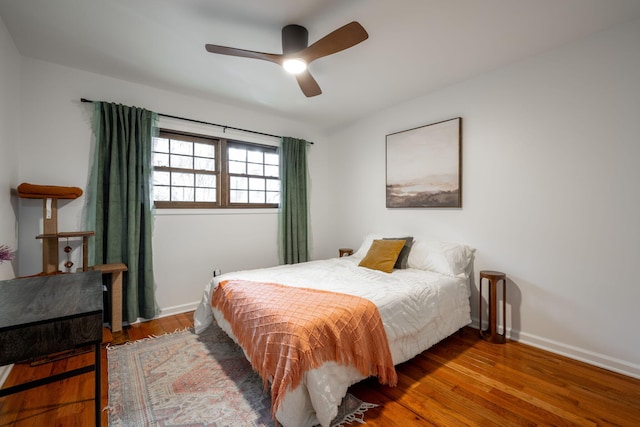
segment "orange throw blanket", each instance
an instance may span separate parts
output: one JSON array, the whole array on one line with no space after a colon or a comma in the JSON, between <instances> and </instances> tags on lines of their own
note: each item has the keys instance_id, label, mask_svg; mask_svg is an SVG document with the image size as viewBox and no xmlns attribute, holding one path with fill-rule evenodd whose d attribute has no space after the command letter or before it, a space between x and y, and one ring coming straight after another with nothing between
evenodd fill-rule
<instances>
[{"instance_id":1,"label":"orange throw blanket","mask_svg":"<svg viewBox=\"0 0 640 427\"><path fill-rule=\"evenodd\" d=\"M300 383L305 372L330 361L353 366L364 376L376 375L380 383L396 386L397 378L383 324L377 307L367 299L349 295L317 290L291 287L270 283L261 283L238 280L222 281L213 293L212 306L221 311L231 327L234 334L247 354L253 367L266 383L271 380L272 412L275 421L275 414L286 391L295 389Z\"/></svg>"},{"instance_id":2,"label":"orange throw blanket","mask_svg":"<svg viewBox=\"0 0 640 427\"><path fill-rule=\"evenodd\" d=\"M41 199L49 198L66 199L74 199L81 196L83 193L82 189L75 187L52 186L48 185L38 185L26 183L22 183L17 188L18 194L20 198Z\"/></svg>"}]
</instances>

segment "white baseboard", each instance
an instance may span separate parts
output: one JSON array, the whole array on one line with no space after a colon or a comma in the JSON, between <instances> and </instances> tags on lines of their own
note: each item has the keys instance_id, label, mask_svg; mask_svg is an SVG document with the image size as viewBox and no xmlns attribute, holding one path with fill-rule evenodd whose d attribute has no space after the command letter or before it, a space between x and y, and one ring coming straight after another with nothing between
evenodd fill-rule
<instances>
[{"instance_id":1,"label":"white baseboard","mask_svg":"<svg viewBox=\"0 0 640 427\"><path fill-rule=\"evenodd\" d=\"M199 302L194 302L192 303L184 304L170 307L162 308L159 313L157 317L159 318L191 311L195 311L199 304Z\"/></svg>"},{"instance_id":2,"label":"white baseboard","mask_svg":"<svg viewBox=\"0 0 640 427\"><path fill-rule=\"evenodd\" d=\"M506 334L508 338L522 343L589 364L634 378L640 379L640 365L595 352L541 337L523 332L517 331L513 331L507 327ZM472 319L471 327L478 328L478 319Z\"/></svg>"},{"instance_id":3,"label":"white baseboard","mask_svg":"<svg viewBox=\"0 0 640 427\"><path fill-rule=\"evenodd\" d=\"M8 377L14 365L10 364L11 365L6 365L0 366L0 386L1 388Z\"/></svg>"},{"instance_id":4,"label":"white baseboard","mask_svg":"<svg viewBox=\"0 0 640 427\"><path fill-rule=\"evenodd\" d=\"M519 341L523 343L574 359L618 373L638 379L640 379L640 365L629 362L602 354L540 337L530 334L519 332Z\"/></svg>"}]
</instances>

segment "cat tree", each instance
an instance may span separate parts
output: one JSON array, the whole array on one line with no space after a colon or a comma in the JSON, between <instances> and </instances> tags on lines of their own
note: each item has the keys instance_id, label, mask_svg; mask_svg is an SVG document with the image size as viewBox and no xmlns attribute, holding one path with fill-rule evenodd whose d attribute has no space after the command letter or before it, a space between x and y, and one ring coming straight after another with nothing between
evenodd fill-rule
<instances>
[{"instance_id":1,"label":"cat tree","mask_svg":"<svg viewBox=\"0 0 640 427\"><path fill-rule=\"evenodd\" d=\"M43 233L35 237L42 240L42 274L54 274L59 273L59 239L82 238L82 271L97 270L111 275L110 293L111 297L111 332L117 332L122 330L122 294L123 272L128 270L127 265L123 263L105 264L96 265L88 267L88 237L95 235L94 231L58 232L57 219L57 199L76 199L84 193L77 187L69 187L38 185L23 183L17 187L19 198L43 199ZM64 263L70 272L73 264L69 259ZM70 252L71 248L67 245L64 252Z\"/></svg>"},{"instance_id":2,"label":"cat tree","mask_svg":"<svg viewBox=\"0 0 640 427\"><path fill-rule=\"evenodd\" d=\"M43 233L35 237L42 240L42 274L54 274L59 272L59 245L60 239L82 238L82 262L81 271L88 271L88 238L96 233L92 231L84 231L62 232L58 232L57 215L57 203L58 199L75 199L81 196L83 193L81 189L77 187L70 187L39 185L23 183L17 187L19 197L31 199L42 199L43 203ZM73 264L69 259L64 265L70 270Z\"/></svg>"}]
</instances>

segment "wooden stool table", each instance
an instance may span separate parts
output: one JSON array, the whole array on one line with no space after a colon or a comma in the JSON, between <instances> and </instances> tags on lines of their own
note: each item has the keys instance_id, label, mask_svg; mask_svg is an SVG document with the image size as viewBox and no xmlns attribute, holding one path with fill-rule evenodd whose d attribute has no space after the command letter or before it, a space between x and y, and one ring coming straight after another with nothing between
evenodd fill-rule
<instances>
[{"instance_id":1,"label":"wooden stool table","mask_svg":"<svg viewBox=\"0 0 640 427\"><path fill-rule=\"evenodd\" d=\"M501 344L506 342L506 275L502 272L486 270L480 271L479 294L479 321L480 337L488 341ZM483 279L488 280L488 300L489 306L488 310L489 324L486 330L482 330L482 289ZM502 290L503 298L502 302L503 322L502 334L499 334L497 328L497 284L502 280Z\"/></svg>"},{"instance_id":2,"label":"wooden stool table","mask_svg":"<svg viewBox=\"0 0 640 427\"><path fill-rule=\"evenodd\" d=\"M353 249L349 248L339 248L339 257L350 256L353 254Z\"/></svg>"},{"instance_id":3,"label":"wooden stool table","mask_svg":"<svg viewBox=\"0 0 640 427\"><path fill-rule=\"evenodd\" d=\"M111 274L111 282L110 286L111 300L111 328L112 332L118 332L122 330L122 280L123 272L128 270L127 265L123 263L116 263L114 264L102 264L91 267L92 270L100 271L104 274Z\"/></svg>"}]
</instances>

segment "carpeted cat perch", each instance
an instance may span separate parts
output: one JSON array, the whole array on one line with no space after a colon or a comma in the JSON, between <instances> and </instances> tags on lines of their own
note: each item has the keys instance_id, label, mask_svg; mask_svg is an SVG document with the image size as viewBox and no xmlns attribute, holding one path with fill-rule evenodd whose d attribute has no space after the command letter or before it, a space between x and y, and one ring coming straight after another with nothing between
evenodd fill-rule
<instances>
[{"instance_id":1,"label":"carpeted cat perch","mask_svg":"<svg viewBox=\"0 0 640 427\"><path fill-rule=\"evenodd\" d=\"M22 183L17 188L19 197L33 199L75 199L83 194L83 190L78 187L52 186L53 185L39 185L27 183Z\"/></svg>"}]
</instances>

